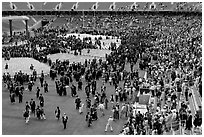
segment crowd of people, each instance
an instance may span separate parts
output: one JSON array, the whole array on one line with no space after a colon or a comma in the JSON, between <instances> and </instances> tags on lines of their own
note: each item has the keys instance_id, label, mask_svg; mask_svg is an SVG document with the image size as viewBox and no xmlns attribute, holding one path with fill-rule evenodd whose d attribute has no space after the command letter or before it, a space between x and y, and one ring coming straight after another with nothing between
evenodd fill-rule
<instances>
[{"instance_id":1,"label":"crowd of people","mask_svg":"<svg viewBox=\"0 0 204 137\"><path fill-rule=\"evenodd\" d=\"M108 122L104 131L113 130L114 121L126 118L127 120L120 134L133 135L165 134L165 132L176 131L183 129L193 132L193 127L200 127L202 124L202 111L201 107L193 113L188 104L193 103L192 98L194 92L199 92L202 97L202 50L201 46L202 32L201 34L202 22L200 15L191 16L193 15L177 15L161 16L163 15L146 16L150 22L147 26L130 27L127 22L132 20L132 16L112 16L109 18L112 22L112 29L116 26L125 27L125 29L118 29L113 32L109 31L112 35L117 34L121 40L121 45L107 56L105 62L101 59L85 60L85 63L70 63L69 60L62 61L58 60L54 61L47 59L46 55L61 52L69 47L73 50L79 50L90 47L85 44L81 40L71 36L67 38L57 37L60 32L59 28L44 29L41 33L35 37L28 40L28 44L20 46L8 47L3 47L3 57L7 57L9 53L11 57L32 57L38 60L49 63L51 69L50 74L51 79L55 81L56 91L59 96L67 96L67 88L71 88L71 96L75 99L76 109L81 113L86 112L87 127L91 127L93 121L97 121L100 112L103 117L106 110L112 110L112 115L108 118ZM22 102L22 96L24 89L23 82L28 82L28 90L32 92L32 86L35 82L37 74L35 72L32 76L24 75L20 71L12 80L9 74L3 74L3 81L7 84L7 88L10 90L11 102L15 102L15 96L19 96L19 103ZM154 100L154 104L149 104L146 106L147 112L143 114L139 111L135 112L137 108L134 107L135 101L140 90L144 87L148 89L147 94L150 94ZM39 101L37 117L46 119L43 112L44 103L44 99L41 94L38 87L36 95ZM29 114L35 110L31 105L26 105L25 114L26 122L29 122ZM48 92L48 85L44 79L44 75L42 71L40 78L41 87L44 87L44 92ZM110 84L116 90L111 96L107 96L106 84ZM82 102L77 92L84 89L86 97L86 105ZM142 70L147 73L147 77L145 78L139 76L138 70ZM65 113L62 119L65 130L68 117ZM60 108L58 107L55 112L57 120L60 118ZM100 87L101 91L97 91L99 79L103 81L103 86ZM36 46L48 48L41 51L37 51ZM134 66L138 63L140 65L137 71ZM130 65L130 71L126 70L126 65ZM74 80L78 85L72 84ZM124 86L119 86L121 82ZM82 108L86 106L86 111ZM198 91L192 89L195 87ZM146 93L140 93L141 95Z\"/></svg>"},{"instance_id":2,"label":"crowd of people","mask_svg":"<svg viewBox=\"0 0 204 137\"><path fill-rule=\"evenodd\" d=\"M201 125L202 117L199 113L200 109L195 112L194 122L192 122L192 113L188 105L192 97L193 92L199 92L202 97L202 85L201 87L202 81L201 82L202 74L202 64L201 60L202 56L201 41L202 36L201 33L201 21L199 17L187 17L176 16L172 17L155 17L150 24L151 32L155 32L152 35L154 38L152 42L154 46L149 47L151 48L146 48L144 52L147 56L152 57L153 62L148 62L146 69L148 73L148 78L146 81L146 83L151 90L153 98L156 95L157 105L156 114L151 115L152 119L148 119L147 114L139 116L142 124L138 126L137 116L129 119L126 125L124 131L123 129L124 134L146 134L147 130L143 131L147 126L152 130L152 134L162 134L162 132L167 130L170 128L177 131L181 121L181 124L185 123L185 128L192 131L193 123L196 128L197 124ZM193 86L197 86L198 91L193 91L192 88ZM145 120L148 121L146 126Z\"/></svg>"}]
</instances>

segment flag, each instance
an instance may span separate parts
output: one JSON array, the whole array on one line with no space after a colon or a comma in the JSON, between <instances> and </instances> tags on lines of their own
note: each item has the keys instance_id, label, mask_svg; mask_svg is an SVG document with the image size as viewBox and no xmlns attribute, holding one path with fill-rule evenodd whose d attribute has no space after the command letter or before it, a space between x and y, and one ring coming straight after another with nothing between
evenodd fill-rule
<instances>
[{"instance_id":1,"label":"flag","mask_svg":"<svg viewBox=\"0 0 204 137\"><path fill-rule=\"evenodd\" d=\"M18 10L17 9L16 5L11 2L10 3L10 8L14 10Z\"/></svg>"},{"instance_id":2,"label":"flag","mask_svg":"<svg viewBox=\"0 0 204 137\"><path fill-rule=\"evenodd\" d=\"M92 7L92 8L90 9L95 10L98 8L98 2L96 2Z\"/></svg>"},{"instance_id":3,"label":"flag","mask_svg":"<svg viewBox=\"0 0 204 137\"><path fill-rule=\"evenodd\" d=\"M110 5L109 9L113 11L114 9L115 11L116 6L114 1L113 4Z\"/></svg>"}]
</instances>

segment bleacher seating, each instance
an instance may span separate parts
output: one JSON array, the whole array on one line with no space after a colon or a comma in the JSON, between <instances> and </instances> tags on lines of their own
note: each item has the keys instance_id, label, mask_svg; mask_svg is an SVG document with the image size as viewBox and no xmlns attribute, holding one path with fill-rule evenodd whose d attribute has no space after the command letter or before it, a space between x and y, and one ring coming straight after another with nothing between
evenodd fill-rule
<instances>
[{"instance_id":1,"label":"bleacher seating","mask_svg":"<svg viewBox=\"0 0 204 137\"><path fill-rule=\"evenodd\" d=\"M51 26L56 27L57 26L61 26L67 23L66 19L62 17L63 18L60 17L56 19L51 25Z\"/></svg>"},{"instance_id":2,"label":"bleacher seating","mask_svg":"<svg viewBox=\"0 0 204 137\"><path fill-rule=\"evenodd\" d=\"M133 3L134 2L117 2L115 3L116 7L116 10L129 10L129 9Z\"/></svg>"},{"instance_id":3,"label":"bleacher seating","mask_svg":"<svg viewBox=\"0 0 204 137\"><path fill-rule=\"evenodd\" d=\"M2 22L2 31L4 32L8 32L9 30L9 23L7 22Z\"/></svg>"},{"instance_id":4,"label":"bleacher seating","mask_svg":"<svg viewBox=\"0 0 204 137\"><path fill-rule=\"evenodd\" d=\"M58 10L59 11L70 11L75 3L77 2L2 2L2 11L14 11L14 9L18 11L54 11ZM202 7L201 3L197 2L154 2L157 11L181 10L183 11L195 9L201 11ZM137 6L135 10L144 11L142 10L149 11L150 9L150 5L154 3L152 2L115 2L115 11L130 11L132 7L133 4ZM71 22L67 21L72 17L67 18L68 20L64 19L60 18L53 22L51 26L56 26L60 24L64 24L69 23L69 27L77 29L83 26L83 18L80 14L81 17L74 17ZM51 20L55 18L54 14L50 16L46 15L40 16L42 15L35 15L29 18L31 19L28 22L28 26L30 27L34 25L36 23L44 18ZM106 22L105 17L99 17L101 18L96 18L96 27L101 28L101 26L107 27L105 26L108 25L112 28L115 26L117 27L117 24L123 27L121 24L122 24L120 20L117 21L115 25L111 23ZM76 10L78 11L87 10L92 10L92 6L97 3L95 2L78 2L77 5L78 5ZM98 6L96 10L97 11L110 11L110 5L114 4L112 3L114 2L98 2ZM93 16L85 15L84 18L84 27L93 27L94 25L94 21ZM142 23L135 22L134 18L132 18L131 22L130 20L128 17L123 25L133 26L142 25L144 26L148 24L148 22L145 23L145 21ZM20 23L14 24L13 25L13 29L15 29L20 30L25 28L25 27L22 21ZM3 31L5 31L10 30L7 28L3 27ZM8 27L7 23L2 24L6 27ZM144 20L137 17L135 18L142 21Z\"/></svg>"},{"instance_id":5,"label":"bleacher seating","mask_svg":"<svg viewBox=\"0 0 204 137\"><path fill-rule=\"evenodd\" d=\"M42 10L42 7L44 2L30 2L30 4L32 4L34 8L35 12L36 11Z\"/></svg>"},{"instance_id":6,"label":"bleacher seating","mask_svg":"<svg viewBox=\"0 0 204 137\"><path fill-rule=\"evenodd\" d=\"M52 11L55 10L56 6L60 4L60 2L17 2L12 2L12 4L16 6L16 9L14 10L23 11L28 10L28 11L32 10L37 11L42 10L48 10ZM184 5L180 10L186 11L184 10L189 10L197 5L202 5L198 2L155 2L154 3L156 6L156 10L178 10L179 5ZM130 11L131 9L131 5L134 3L132 2L115 2L115 10L119 10L119 8L123 7L123 10ZM76 10L91 10L91 7L96 3L94 2L78 2L78 6ZM137 8L137 10L149 10L152 3L153 2L136 2ZM112 2L98 2L98 7L96 10L100 11L101 10L109 11L110 9L110 5L114 3ZM61 2L61 5L58 10L71 10L74 4L76 4L76 2ZM6 11L13 10L11 6L10 7L10 2L2 2L2 11ZM29 8L29 4L33 6L33 9ZM202 6L197 6L198 9L201 10Z\"/></svg>"},{"instance_id":7,"label":"bleacher seating","mask_svg":"<svg viewBox=\"0 0 204 137\"><path fill-rule=\"evenodd\" d=\"M19 11L29 11L32 10L28 7L28 3L26 2L11 2L16 6L16 10Z\"/></svg>"},{"instance_id":8,"label":"bleacher seating","mask_svg":"<svg viewBox=\"0 0 204 137\"><path fill-rule=\"evenodd\" d=\"M96 3L94 2L80 2L79 1L77 10L91 10L92 6Z\"/></svg>"},{"instance_id":9,"label":"bleacher seating","mask_svg":"<svg viewBox=\"0 0 204 137\"><path fill-rule=\"evenodd\" d=\"M10 6L10 3L8 2L2 2L2 11L11 11L12 10Z\"/></svg>"},{"instance_id":10,"label":"bleacher seating","mask_svg":"<svg viewBox=\"0 0 204 137\"><path fill-rule=\"evenodd\" d=\"M41 20L42 20L42 16L38 15L33 15L35 16L32 16L37 22Z\"/></svg>"},{"instance_id":11,"label":"bleacher seating","mask_svg":"<svg viewBox=\"0 0 204 137\"><path fill-rule=\"evenodd\" d=\"M12 29L15 30L21 30L25 29L25 24L21 21L13 21L12 25L13 23ZM9 31L9 22L2 22L2 25L3 31L6 30L4 31Z\"/></svg>"},{"instance_id":12,"label":"bleacher seating","mask_svg":"<svg viewBox=\"0 0 204 137\"><path fill-rule=\"evenodd\" d=\"M33 26L36 22L35 23L36 20L34 18L30 16L29 18L30 18L28 22L28 27L29 27Z\"/></svg>"},{"instance_id":13,"label":"bleacher seating","mask_svg":"<svg viewBox=\"0 0 204 137\"><path fill-rule=\"evenodd\" d=\"M42 9L46 11L51 11L55 10L56 6L61 2L46 2L46 3L42 5Z\"/></svg>"},{"instance_id":14,"label":"bleacher seating","mask_svg":"<svg viewBox=\"0 0 204 137\"><path fill-rule=\"evenodd\" d=\"M23 21L18 20L14 20L12 23L12 29L15 30L24 30L25 28L25 22ZM29 17L30 19L28 21L28 28L33 26L33 25L38 22L34 22L36 21L39 21L40 19L40 17L31 17L33 18ZM2 31L5 32L9 32L9 21L3 21L2 24Z\"/></svg>"},{"instance_id":15,"label":"bleacher seating","mask_svg":"<svg viewBox=\"0 0 204 137\"><path fill-rule=\"evenodd\" d=\"M101 11L99 10L106 10L104 11L109 10L111 9L109 9L111 4L113 4L113 2L100 2L99 1L97 10Z\"/></svg>"},{"instance_id":16,"label":"bleacher seating","mask_svg":"<svg viewBox=\"0 0 204 137\"><path fill-rule=\"evenodd\" d=\"M74 4L76 4L76 2L62 2L62 5L60 9L61 11L66 10L71 10Z\"/></svg>"}]
</instances>

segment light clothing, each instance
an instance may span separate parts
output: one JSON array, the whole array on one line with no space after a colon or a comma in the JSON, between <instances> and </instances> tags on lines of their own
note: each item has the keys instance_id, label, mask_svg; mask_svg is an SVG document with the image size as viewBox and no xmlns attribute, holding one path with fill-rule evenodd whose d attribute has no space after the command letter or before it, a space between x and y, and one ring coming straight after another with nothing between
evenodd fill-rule
<instances>
[{"instance_id":1,"label":"light clothing","mask_svg":"<svg viewBox=\"0 0 204 137\"><path fill-rule=\"evenodd\" d=\"M113 118L110 117L108 120L108 124L107 122L105 130L106 132L110 126L110 130L113 131L112 125L113 121Z\"/></svg>"},{"instance_id":2,"label":"light clothing","mask_svg":"<svg viewBox=\"0 0 204 137\"><path fill-rule=\"evenodd\" d=\"M84 104L82 104L79 108L79 112L80 114L83 113L83 108Z\"/></svg>"}]
</instances>

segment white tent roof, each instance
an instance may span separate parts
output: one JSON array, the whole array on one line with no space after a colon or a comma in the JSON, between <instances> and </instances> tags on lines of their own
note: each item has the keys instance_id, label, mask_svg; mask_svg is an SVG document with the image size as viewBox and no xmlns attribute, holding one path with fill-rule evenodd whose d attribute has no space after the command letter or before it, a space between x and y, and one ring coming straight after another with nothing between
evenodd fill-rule
<instances>
[{"instance_id":1,"label":"white tent roof","mask_svg":"<svg viewBox=\"0 0 204 137\"><path fill-rule=\"evenodd\" d=\"M8 16L6 17L2 17L2 21L15 20L29 20L29 17L25 16Z\"/></svg>"}]
</instances>

